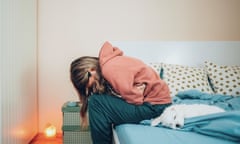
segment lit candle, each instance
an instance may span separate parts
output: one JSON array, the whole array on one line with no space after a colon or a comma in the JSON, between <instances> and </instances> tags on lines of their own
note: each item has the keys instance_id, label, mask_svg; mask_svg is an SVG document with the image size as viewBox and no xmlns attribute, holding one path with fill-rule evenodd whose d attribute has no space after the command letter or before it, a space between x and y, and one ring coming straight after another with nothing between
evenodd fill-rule
<instances>
[{"instance_id":1,"label":"lit candle","mask_svg":"<svg viewBox=\"0 0 240 144\"><path fill-rule=\"evenodd\" d=\"M45 129L45 133L46 137L55 137L56 135L56 127L54 125L50 124L48 124Z\"/></svg>"}]
</instances>

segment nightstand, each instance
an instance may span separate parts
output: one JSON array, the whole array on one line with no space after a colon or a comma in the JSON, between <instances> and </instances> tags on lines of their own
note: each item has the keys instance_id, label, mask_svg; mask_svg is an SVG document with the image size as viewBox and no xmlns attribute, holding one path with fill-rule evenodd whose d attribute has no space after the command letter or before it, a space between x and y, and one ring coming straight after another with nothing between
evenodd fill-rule
<instances>
[{"instance_id":1,"label":"nightstand","mask_svg":"<svg viewBox=\"0 0 240 144\"><path fill-rule=\"evenodd\" d=\"M62 130L63 132L63 144L92 144L89 128L84 130L82 129L80 123L81 125L80 110L81 106L80 106L79 102L67 102L62 106L63 120Z\"/></svg>"}]
</instances>

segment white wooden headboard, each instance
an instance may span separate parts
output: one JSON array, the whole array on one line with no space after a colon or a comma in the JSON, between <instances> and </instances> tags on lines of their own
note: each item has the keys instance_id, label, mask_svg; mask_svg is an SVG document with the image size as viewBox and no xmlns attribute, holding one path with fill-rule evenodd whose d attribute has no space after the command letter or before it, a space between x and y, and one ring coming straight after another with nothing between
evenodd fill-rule
<instances>
[{"instance_id":1,"label":"white wooden headboard","mask_svg":"<svg viewBox=\"0 0 240 144\"><path fill-rule=\"evenodd\" d=\"M111 41L112 45L118 47L124 51L125 55L136 57L142 60L147 63L152 62L163 62L171 64L182 64L192 66L196 66L203 65L204 61L210 61L214 62L218 64L229 65L240 65L240 41L218 41L196 42L190 42L186 41L182 42L173 42L169 41L165 42L159 41Z\"/></svg>"}]
</instances>

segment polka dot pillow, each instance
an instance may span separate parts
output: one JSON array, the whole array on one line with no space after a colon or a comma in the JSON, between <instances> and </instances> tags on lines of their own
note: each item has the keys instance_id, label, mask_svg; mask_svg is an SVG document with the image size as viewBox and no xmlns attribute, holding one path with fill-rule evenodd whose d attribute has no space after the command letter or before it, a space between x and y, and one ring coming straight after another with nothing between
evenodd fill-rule
<instances>
[{"instance_id":1,"label":"polka dot pillow","mask_svg":"<svg viewBox=\"0 0 240 144\"><path fill-rule=\"evenodd\" d=\"M161 78L161 67L162 69L161 63L149 63L149 66L153 68L160 76Z\"/></svg>"},{"instance_id":2,"label":"polka dot pillow","mask_svg":"<svg viewBox=\"0 0 240 144\"><path fill-rule=\"evenodd\" d=\"M207 71L210 81L213 87L214 92L218 94L230 95L235 96L240 96L240 66L224 66L215 64L207 61L206 63L205 61L205 67Z\"/></svg>"},{"instance_id":3,"label":"polka dot pillow","mask_svg":"<svg viewBox=\"0 0 240 144\"><path fill-rule=\"evenodd\" d=\"M178 92L187 90L191 89L195 89L204 92L209 93L213 93L213 92L209 84L206 72L204 69L205 68L199 68L191 67L180 65L168 64L162 63L163 73L163 79L168 85L170 89L170 93L172 97L176 95Z\"/></svg>"}]
</instances>

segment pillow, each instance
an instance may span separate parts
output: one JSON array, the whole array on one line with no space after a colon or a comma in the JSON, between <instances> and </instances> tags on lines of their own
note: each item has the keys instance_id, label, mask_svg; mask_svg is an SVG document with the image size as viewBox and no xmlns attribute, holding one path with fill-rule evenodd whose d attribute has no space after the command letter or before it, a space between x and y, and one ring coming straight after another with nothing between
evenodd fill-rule
<instances>
[{"instance_id":1,"label":"pillow","mask_svg":"<svg viewBox=\"0 0 240 144\"><path fill-rule=\"evenodd\" d=\"M228 66L218 65L214 63L207 61L205 63L205 67L211 83L213 87L214 92L218 94L228 95L235 96L240 96L240 66Z\"/></svg>"},{"instance_id":2,"label":"pillow","mask_svg":"<svg viewBox=\"0 0 240 144\"><path fill-rule=\"evenodd\" d=\"M172 97L176 95L178 92L187 90L194 89L198 90L202 92L209 93L213 93L213 92L209 84L207 74L204 68L189 67L187 66L170 64L162 63L163 73L163 80L168 84L170 91L170 93Z\"/></svg>"},{"instance_id":3,"label":"pillow","mask_svg":"<svg viewBox=\"0 0 240 144\"><path fill-rule=\"evenodd\" d=\"M159 75L162 79L161 71L162 69L161 63L156 63L158 62L154 63L149 63L149 66L153 68Z\"/></svg>"}]
</instances>

